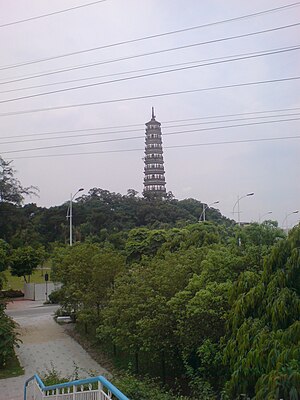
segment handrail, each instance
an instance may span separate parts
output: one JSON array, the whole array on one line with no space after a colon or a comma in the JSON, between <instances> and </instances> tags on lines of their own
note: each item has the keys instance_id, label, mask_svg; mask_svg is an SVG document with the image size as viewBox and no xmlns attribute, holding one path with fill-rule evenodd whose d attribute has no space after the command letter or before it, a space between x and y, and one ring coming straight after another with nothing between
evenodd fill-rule
<instances>
[{"instance_id":1,"label":"handrail","mask_svg":"<svg viewBox=\"0 0 300 400\"><path fill-rule=\"evenodd\" d=\"M127 396L126 396L110 382L104 377L100 376L67 382L48 386L45 386L43 382L40 377L36 374L26 380L24 386L24 400L26 400L27 385L31 381L35 379L40 387L42 391L54 390L57 389L70 387L74 385L76 386L93 383L98 382L102 383L108 390L120 400L129 400Z\"/></svg>"}]
</instances>

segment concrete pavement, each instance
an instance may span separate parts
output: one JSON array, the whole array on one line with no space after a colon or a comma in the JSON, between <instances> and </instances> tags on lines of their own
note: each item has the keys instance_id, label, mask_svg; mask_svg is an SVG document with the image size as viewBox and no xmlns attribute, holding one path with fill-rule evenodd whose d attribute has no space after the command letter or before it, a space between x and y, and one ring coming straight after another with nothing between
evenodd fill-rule
<instances>
[{"instance_id":1,"label":"concrete pavement","mask_svg":"<svg viewBox=\"0 0 300 400\"><path fill-rule=\"evenodd\" d=\"M20 338L22 342L16 352L21 364L25 370L25 375L19 377L0 380L0 400L23 400L23 389L25 380L36 372L41 374L53 369L60 372L63 376L67 376L71 377L75 370L79 378L84 378L89 376L102 375L109 376L109 373L91 358L89 354L76 342L69 336L65 332L63 327L59 325L53 320L53 315L57 307L52 305L42 305L42 302L22 300L24 301L16 301L8 304L7 312L19 325Z\"/></svg>"}]
</instances>

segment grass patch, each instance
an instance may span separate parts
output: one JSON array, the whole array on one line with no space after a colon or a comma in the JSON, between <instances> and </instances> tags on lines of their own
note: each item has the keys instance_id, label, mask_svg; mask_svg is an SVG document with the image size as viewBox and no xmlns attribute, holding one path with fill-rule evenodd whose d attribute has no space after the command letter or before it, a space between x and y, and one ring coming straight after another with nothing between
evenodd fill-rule
<instances>
[{"instance_id":1,"label":"grass patch","mask_svg":"<svg viewBox=\"0 0 300 400\"><path fill-rule=\"evenodd\" d=\"M5 270L3 274L4 274L6 281L3 288L5 290L11 289L18 290L23 290L24 284L24 278L22 277L13 276L11 275L9 270ZM30 283L45 283L44 275L47 271L49 275L50 270L45 268L43 269L39 269L34 271L32 275L30 277Z\"/></svg>"},{"instance_id":2,"label":"grass patch","mask_svg":"<svg viewBox=\"0 0 300 400\"><path fill-rule=\"evenodd\" d=\"M0 379L4 379L14 377L19 376L24 374L24 369L22 368L16 355L10 359L7 363L5 367L6 368L0 368Z\"/></svg>"}]
</instances>

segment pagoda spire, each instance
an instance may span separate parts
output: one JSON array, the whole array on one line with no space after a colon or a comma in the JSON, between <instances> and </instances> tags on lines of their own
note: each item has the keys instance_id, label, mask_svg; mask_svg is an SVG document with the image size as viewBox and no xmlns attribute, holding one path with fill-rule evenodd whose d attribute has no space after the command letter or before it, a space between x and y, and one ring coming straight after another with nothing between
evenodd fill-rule
<instances>
[{"instance_id":1,"label":"pagoda spire","mask_svg":"<svg viewBox=\"0 0 300 400\"><path fill-rule=\"evenodd\" d=\"M154 108L153 106L152 109L152 119L155 119Z\"/></svg>"}]
</instances>

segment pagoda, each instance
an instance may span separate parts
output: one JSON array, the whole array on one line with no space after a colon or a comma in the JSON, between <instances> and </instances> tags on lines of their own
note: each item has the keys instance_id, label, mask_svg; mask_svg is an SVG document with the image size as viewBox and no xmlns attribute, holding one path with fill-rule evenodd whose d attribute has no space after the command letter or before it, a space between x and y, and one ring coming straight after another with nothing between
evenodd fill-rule
<instances>
[{"instance_id":1,"label":"pagoda","mask_svg":"<svg viewBox=\"0 0 300 400\"><path fill-rule=\"evenodd\" d=\"M144 189L143 193L145 197L163 198L166 196L164 163L163 158L162 138L161 127L161 123L155 120L154 109L152 106L152 117L150 121L146 123L145 140L144 177Z\"/></svg>"}]
</instances>

